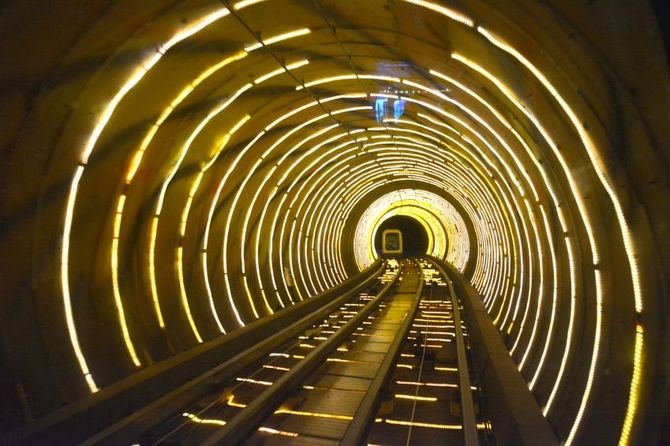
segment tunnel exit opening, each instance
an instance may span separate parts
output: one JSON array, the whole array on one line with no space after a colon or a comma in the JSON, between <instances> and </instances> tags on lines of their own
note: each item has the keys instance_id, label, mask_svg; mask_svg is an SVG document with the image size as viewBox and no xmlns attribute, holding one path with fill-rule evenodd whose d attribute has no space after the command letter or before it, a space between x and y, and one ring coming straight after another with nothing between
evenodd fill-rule
<instances>
[{"instance_id":1,"label":"tunnel exit opening","mask_svg":"<svg viewBox=\"0 0 670 446\"><path fill-rule=\"evenodd\" d=\"M403 242L403 255L410 257L419 257L427 254L428 244L428 235L424 227L415 219L411 217L402 215L397 215L389 218L381 223L374 236L374 246L377 256L381 255L382 243L382 234L385 229L398 229L402 232Z\"/></svg>"}]
</instances>

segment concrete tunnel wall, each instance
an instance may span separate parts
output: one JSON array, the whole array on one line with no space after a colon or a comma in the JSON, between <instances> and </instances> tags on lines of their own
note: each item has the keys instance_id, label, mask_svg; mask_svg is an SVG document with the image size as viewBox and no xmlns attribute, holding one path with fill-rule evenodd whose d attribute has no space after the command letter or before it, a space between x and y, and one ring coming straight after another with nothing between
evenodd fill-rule
<instances>
[{"instance_id":1,"label":"concrete tunnel wall","mask_svg":"<svg viewBox=\"0 0 670 446\"><path fill-rule=\"evenodd\" d=\"M0 122L2 222L1 364L2 428L11 429L82 398L134 372L333 286L359 271L351 257L357 219L376 198L405 186L439 193L460 211L470 237L466 274L479 293L559 439L578 444L648 444L660 441L668 410L667 289L668 265L668 69L651 7L641 2L453 2L401 1L303 2L283 0L220 2L205 0L160 2L6 3L0 11L3 118ZM397 121L376 122L374 108L378 97L405 101L405 114Z\"/></svg>"}]
</instances>

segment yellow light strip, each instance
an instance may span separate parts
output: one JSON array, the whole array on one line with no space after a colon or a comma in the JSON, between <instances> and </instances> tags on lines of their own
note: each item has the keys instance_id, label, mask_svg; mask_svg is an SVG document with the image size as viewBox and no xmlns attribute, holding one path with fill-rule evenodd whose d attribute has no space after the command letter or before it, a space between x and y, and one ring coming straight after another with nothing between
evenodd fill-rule
<instances>
[{"instance_id":1,"label":"yellow light strip","mask_svg":"<svg viewBox=\"0 0 670 446\"><path fill-rule=\"evenodd\" d=\"M300 36L308 34L311 32L309 28L303 28L281 34L267 39L263 39L262 42L258 42L248 46L243 49L248 53L258 49L264 46L267 46L281 41Z\"/></svg>"},{"instance_id":2,"label":"yellow light strip","mask_svg":"<svg viewBox=\"0 0 670 446\"><path fill-rule=\"evenodd\" d=\"M455 388L459 386L457 384L447 383L431 383L411 381L396 381L396 384L403 385L419 386L434 387L438 387Z\"/></svg>"},{"instance_id":3,"label":"yellow light strip","mask_svg":"<svg viewBox=\"0 0 670 446\"><path fill-rule=\"evenodd\" d=\"M549 412L560 387L565 369L567 364L570 353L570 346L574 324L576 310L577 296L577 288L576 267L574 262L575 258L573 242L569 236L564 238L570 266L569 270L570 276L570 299L568 299L569 305L569 321L566 336L566 348L564 349L558 373L553 386L543 410L545 417Z\"/></svg>"},{"instance_id":4,"label":"yellow light strip","mask_svg":"<svg viewBox=\"0 0 670 446\"><path fill-rule=\"evenodd\" d=\"M255 306L253 297L250 291L247 278L245 274L244 276L242 276L243 285L247 298L247 299L250 304L253 313L256 319L258 319L259 315ZM267 301L268 300L265 300L265 304L269 309L269 305ZM225 274L225 276L227 284L229 283L227 279L227 274Z\"/></svg>"},{"instance_id":5,"label":"yellow light strip","mask_svg":"<svg viewBox=\"0 0 670 446\"><path fill-rule=\"evenodd\" d=\"M457 368L453 367L447 367L437 366L433 368L438 371L444 371L457 372L458 370Z\"/></svg>"},{"instance_id":6,"label":"yellow light strip","mask_svg":"<svg viewBox=\"0 0 670 446\"><path fill-rule=\"evenodd\" d=\"M462 425L450 424L444 424L430 423L411 421L398 420L388 419L383 419L383 422L389 424L394 425L398 425L416 427L435 429L448 430L462 430ZM479 424L477 426L479 429Z\"/></svg>"},{"instance_id":7,"label":"yellow light strip","mask_svg":"<svg viewBox=\"0 0 670 446\"><path fill-rule=\"evenodd\" d=\"M290 369L286 367L277 366L264 364L263 367L263 368L276 370L283 371L289 371Z\"/></svg>"},{"instance_id":8,"label":"yellow light strip","mask_svg":"<svg viewBox=\"0 0 670 446\"><path fill-rule=\"evenodd\" d=\"M190 188L186 203L183 209L181 217L179 230L179 234L182 238L185 235L189 212L193 201L194 196L199 186L205 171L201 170L197 174L195 179Z\"/></svg>"},{"instance_id":9,"label":"yellow light strip","mask_svg":"<svg viewBox=\"0 0 670 446\"><path fill-rule=\"evenodd\" d=\"M177 249L177 256L176 263L179 286L181 303L187 317L188 322L196 339L201 344L203 340L193 318L188 301L184 280L183 265L183 247L179 246Z\"/></svg>"},{"instance_id":10,"label":"yellow light strip","mask_svg":"<svg viewBox=\"0 0 670 446\"><path fill-rule=\"evenodd\" d=\"M240 10L246 7L266 1L267 0L240 0L233 5L233 9L238 10Z\"/></svg>"},{"instance_id":11,"label":"yellow light strip","mask_svg":"<svg viewBox=\"0 0 670 446\"><path fill-rule=\"evenodd\" d=\"M474 23L472 19L465 15L454 10L433 2L422 0L403 0L406 2L429 9L439 13L453 20L468 26L470 27L474 27Z\"/></svg>"},{"instance_id":12,"label":"yellow light strip","mask_svg":"<svg viewBox=\"0 0 670 446\"><path fill-rule=\"evenodd\" d=\"M258 429L259 432L270 433L268 434L277 435L291 437L297 437L300 435L297 433L286 431L279 430L267 427L260 426Z\"/></svg>"},{"instance_id":13,"label":"yellow light strip","mask_svg":"<svg viewBox=\"0 0 670 446\"><path fill-rule=\"evenodd\" d=\"M71 299L69 285L69 250L72 222L79 184L90 155L103 131L117 107L126 95L162 57L170 48L206 27L212 23L229 14L228 8L220 8L209 14L192 24L182 29L161 45L153 55L142 62L138 66L106 106L102 114L98 116L94 129L89 136L81 154L80 165L76 168L71 184L65 212L61 251L61 284L67 324L71 343L82 373L91 392L96 392L98 388L92 376L80 347L71 306ZM121 320L122 331L127 330L124 319Z\"/></svg>"},{"instance_id":14,"label":"yellow light strip","mask_svg":"<svg viewBox=\"0 0 670 446\"><path fill-rule=\"evenodd\" d=\"M237 377L235 381L249 383L253 384L257 384L265 386L270 386L274 383L273 382L261 380L257 380L249 378ZM232 396L231 398L228 402L228 404L232 406ZM240 405L235 407L246 407Z\"/></svg>"},{"instance_id":15,"label":"yellow light strip","mask_svg":"<svg viewBox=\"0 0 670 446\"><path fill-rule=\"evenodd\" d=\"M227 422L223 420L217 419L205 419L201 418L196 415L191 413L186 412L181 415L188 418L192 421L199 424L207 424L211 425L222 426L226 425Z\"/></svg>"},{"instance_id":16,"label":"yellow light strip","mask_svg":"<svg viewBox=\"0 0 670 446\"><path fill-rule=\"evenodd\" d=\"M240 408L246 408L246 404L239 403L235 402L234 397L234 395L230 395L232 396L229 396L226 402L228 406ZM240 380L238 377L238 381ZM268 384L271 385L272 383Z\"/></svg>"},{"instance_id":17,"label":"yellow light strip","mask_svg":"<svg viewBox=\"0 0 670 446\"><path fill-rule=\"evenodd\" d=\"M232 211L236 206L241 196L241 193L249 180L251 179L251 175L247 175L238 186L229 211L227 215L226 221L223 233L223 250L224 254L228 252L228 239L231 232L231 226L234 213ZM228 255L222 255L223 261L224 280L227 293L227 297L231 305L235 308L235 306L228 276ZM256 319L259 317L252 298L247 286L245 286L249 304ZM262 159L258 159L250 170L253 171L261 164ZM241 326L245 326L237 310L235 311L237 319ZM231 172L233 168L237 164L231 164L227 173ZM212 209L214 206L214 202L212 202ZM254 142L258 139L255 139L251 142Z\"/></svg>"},{"instance_id":18,"label":"yellow light strip","mask_svg":"<svg viewBox=\"0 0 670 446\"><path fill-rule=\"evenodd\" d=\"M354 417L350 416L316 412L303 411L299 411L288 409L280 408L273 413L276 414L287 414L292 415L312 417L332 419L351 421Z\"/></svg>"},{"instance_id":19,"label":"yellow light strip","mask_svg":"<svg viewBox=\"0 0 670 446\"><path fill-rule=\"evenodd\" d=\"M530 389L533 390L541 373L545 361L552 341L558 300L558 272L556 254L553 239L547 236L547 241L549 245L551 256L551 268L553 273L552 278L552 306L549 327L545 336L545 341L543 350L537 367L529 385ZM546 234L550 235L550 227L549 220L543 207L541 204L540 209L541 212ZM543 281L542 269L540 269L540 281ZM542 284L539 288L542 289ZM538 247L540 245L538 240Z\"/></svg>"},{"instance_id":20,"label":"yellow light strip","mask_svg":"<svg viewBox=\"0 0 670 446\"><path fill-rule=\"evenodd\" d=\"M157 216L152 216L151 223L149 241L149 269L151 270L149 275L152 300L156 313L160 327L164 328L165 326L159 299L158 300L157 282L154 269L155 267L155 250L157 235L159 219Z\"/></svg>"},{"instance_id":21,"label":"yellow light strip","mask_svg":"<svg viewBox=\"0 0 670 446\"><path fill-rule=\"evenodd\" d=\"M212 154L210 160L205 164L201 167L201 172L206 172L214 163L218 158L234 133L251 118L250 115L244 115L231 129L230 131L223 136L218 146L216 151Z\"/></svg>"},{"instance_id":22,"label":"yellow light strip","mask_svg":"<svg viewBox=\"0 0 670 446\"><path fill-rule=\"evenodd\" d=\"M115 216L113 232L111 266L112 270L115 274L112 275L112 281L115 304L122 332L123 339L133 364L137 367L142 366L136 352L127 327L123 304L118 279L118 247L120 235L120 229L123 209L125 204L126 195L122 194L117 205L117 211Z\"/></svg>"},{"instance_id":23,"label":"yellow light strip","mask_svg":"<svg viewBox=\"0 0 670 446\"><path fill-rule=\"evenodd\" d=\"M200 424L220 426L224 426L228 423L226 421L219 419L210 419L212 418L205 419L201 418L196 415L191 413L186 412L181 415L187 418L191 421L195 423ZM293 432L279 430L267 427L262 426L257 429L260 432L268 433L274 435L278 435L290 437L296 437L300 435Z\"/></svg>"},{"instance_id":24,"label":"yellow light strip","mask_svg":"<svg viewBox=\"0 0 670 446\"><path fill-rule=\"evenodd\" d=\"M400 399L404 399L416 401L434 402L438 401L436 397L430 397L418 396L403 394L395 394L394 397Z\"/></svg>"},{"instance_id":25,"label":"yellow light strip","mask_svg":"<svg viewBox=\"0 0 670 446\"><path fill-rule=\"evenodd\" d=\"M623 241L630 267L635 301L635 311L641 313L643 309L642 294L635 243L627 220L620 201L605 171L604 163L601 158L599 151L592 140L581 121L573 110L542 72L536 68L533 64L514 48L505 43L500 38L479 26L476 30L483 35L492 43L515 58L527 68L543 85L552 95L569 118L580 137L595 171L603 187L606 191L614 207L622 234Z\"/></svg>"},{"instance_id":26,"label":"yellow light strip","mask_svg":"<svg viewBox=\"0 0 670 446\"><path fill-rule=\"evenodd\" d=\"M637 324L635 330L635 339L633 365L633 373L629 395L629 400L618 446L626 446L630 444L630 439L634 421L639 402L639 391L641 379L641 375L644 364L643 345L643 339L644 333L641 325Z\"/></svg>"},{"instance_id":27,"label":"yellow light strip","mask_svg":"<svg viewBox=\"0 0 670 446\"><path fill-rule=\"evenodd\" d=\"M519 370L523 369L528 359L538 332L538 321L543 313L543 305L544 301L542 285L544 280L544 275L542 265L540 265L539 272L539 284L540 284L536 307L535 322L532 327L530 339L527 343L527 347L519 364ZM533 231L536 238L535 243L539 259L545 258L544 251L537 235L537 231ZM545 335L545 339L550 339L553 332L553 323L555 314L552 306L552 311L550 317L550 326L548 331ZM535 369L534 377L537 377L542 365L546 349L544 349L539 362ZM526 207L527 215L534 218L534 215L528 203L528 200L524 198L524 203ZM531 390L535 387L535 379L531 378L529 385ZM529 275L533 278L532 271L532 266L531 259L529 259L530 269ZM525 320L522 320L522 325L525 325ZM530 240L527 238L528 245L530 245ZM530 292L529 299L530 301Z\"/></svg>"},{"instance_id":28,"label":"yellow light strip","mask_svg":"<svg viewBox=\"0 0 670 446\"><path fill-rule=\"evenodd\" d=\"M400 83L400 79L396 77L385 76L375 75L367 75L362 74L358 75L352 74L347 74L343 75L340 75L321 78L308 82L296 87L297 91L314 86L323 85L321 84L344 80L357 80L361 79L370 80L376 80L380 81Z\"/></svg>"},{"instance_id":29,"label":"yellow light strip","mask_svg":"<svg viewBox=\"0 0 670 446\"><path fill-rule=\"evenodd\" d=\"M579 409L569 435L565 442L566 446L570 445L576 437L582 419L585 412L590 397L596 370L600 346L600 338L602 319L602 282L599 269L594 270L596 291L597 308L596 309L596 324L594 338L594 345L592 357L586 384Z\"/></svg>"},{"instance_id":30,"label":"yellow light strip","mask_svg":"<svg viewBox=\"0 0 670 446\"><path fill-rule=\"evenodd\" d=\"M309 60L300 60L302 61L295 62L286 66L286 70L283 66L266 74L259 77L254 80L254 84L259 84L273 77L283 73L309 64Z\"/></svg>"}]
</instances>

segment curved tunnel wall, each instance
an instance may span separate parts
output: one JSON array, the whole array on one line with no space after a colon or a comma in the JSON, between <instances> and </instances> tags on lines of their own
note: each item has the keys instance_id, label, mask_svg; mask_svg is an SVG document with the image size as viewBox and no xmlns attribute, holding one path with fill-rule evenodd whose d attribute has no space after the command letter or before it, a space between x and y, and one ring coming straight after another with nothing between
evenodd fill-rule
<instances>
[{"instance_id":1,"label":"curved tunnel wall","mask_svg":"<svg viewBox=\"0 0 670 446\"><path fill-rule=\"evenodd\" d=\"M381 195L406 187L438 193L460 212L473 246L465 269L559 438L569 444L652 438L663 408L650 399L650 392L663 388L661 328L666 322L664 266L668 256L666 155L668 103L660 104L651 85L667 85L667 73L649 7L610 4L608 14L647 31L642 40L602 39L619 24L606 24L598 5L585 10L537 4L523 9L509 1L491 7L475 1L456 6L428 1L305 2L270 0L223 3L207 1L95 4L65 14L22 2L3 11L5 22L32 30L11 38L24 48L11 74L33 84L6 102L20 119L3 129L4 144L3 253L26 253L4 257L3 343L12 420L45 414L150 365L334 286L359 270L351 254L358 218ZM42 39L44 27L65 30L51 41ZM392 117L391 105L404 102L404 115ZM385 99L383 117L374 114Z\"/></svg>"}]
</instances>

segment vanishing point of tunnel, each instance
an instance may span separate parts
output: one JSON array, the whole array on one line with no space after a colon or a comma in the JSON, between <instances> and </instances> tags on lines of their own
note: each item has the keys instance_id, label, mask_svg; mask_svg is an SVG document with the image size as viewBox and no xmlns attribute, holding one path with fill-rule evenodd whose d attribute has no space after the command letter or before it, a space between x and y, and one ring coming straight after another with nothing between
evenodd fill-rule
<instances>
[{"instance_id":1,"label":"vanishing point of tunnel","mask_svg":"<svg viewBox=\"0 0 670 446\"><path fill-rule=\"evenodd\" d=\"M0 444L105 444L114 445L268 444L643 445L670 444L670 85L667 52L668 21L659 6L642 1L322 0L116 0L62 1L8 0L0 4Z\"/></svg>"}]
</instances>

